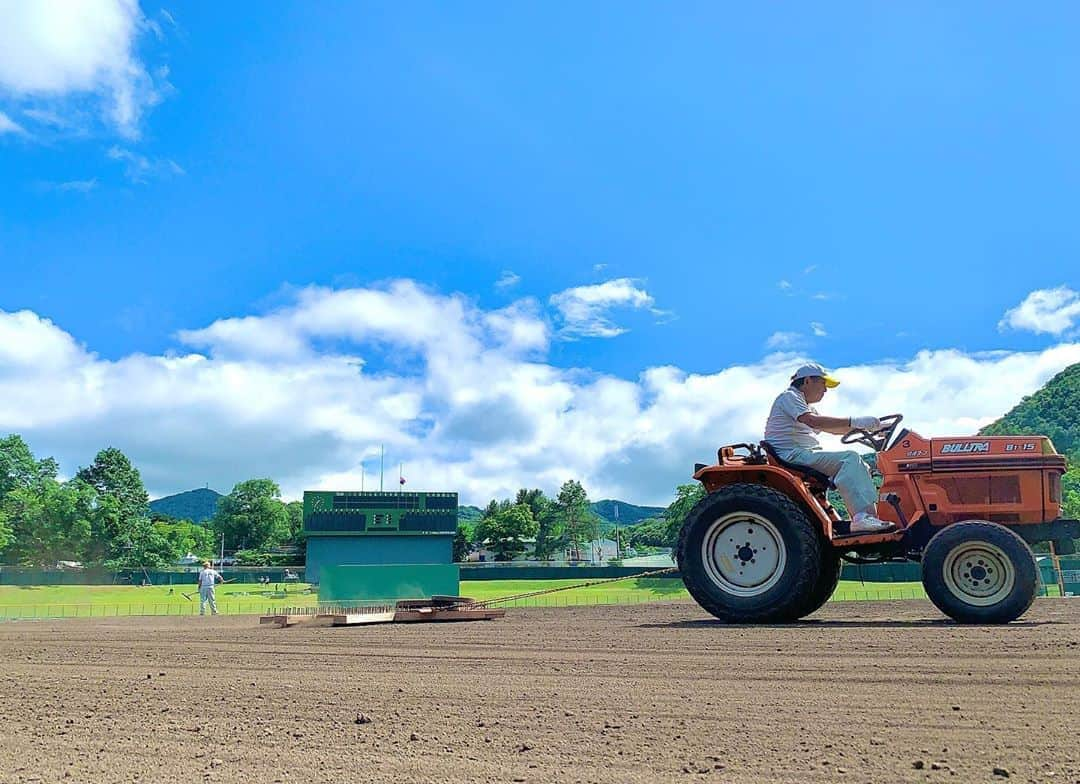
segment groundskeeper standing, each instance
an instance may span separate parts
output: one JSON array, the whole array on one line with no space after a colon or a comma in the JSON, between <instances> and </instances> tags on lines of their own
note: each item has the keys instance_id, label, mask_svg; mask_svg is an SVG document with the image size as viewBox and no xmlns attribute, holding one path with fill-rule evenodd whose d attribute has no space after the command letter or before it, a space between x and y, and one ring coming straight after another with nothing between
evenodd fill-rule
<instances>
[{"instance_id":1,"label":"groundskeeper standing","mask_svg":"<svg viewBox=\"0 0 1080 784\"><path fill-rule=\"evenodd\" d=\"M205 615L206 606L209 604L210 610L213 615L218 614L215 596L215 583L223 580L222 575L211 567L210 561L204 561L202 570L198 573L198 581L200 601L200 615Z\"/></svg>"},{"instance_id":2,"label":"groundskeeper standing","mask_svg":"<svg viewBox=\"0 0 1080 784\"><path fill-rule=\"evenodd\" d=\"M812 405L822 400L827 389L836 387L839 383L819 364L811 363L799 367L791 377L791 386L776 398L767 421L764 438L784 461L821 471L832 479L851 514L851 533L881 532L893 528L892 524L876 518L877 491L866 464L856 451L827 452L822 450L816 435L822 431L841 436L856 428L874 433L882 428L879 420L872 416L841 418L820 415Z\"/></svg>"}]
</instances>

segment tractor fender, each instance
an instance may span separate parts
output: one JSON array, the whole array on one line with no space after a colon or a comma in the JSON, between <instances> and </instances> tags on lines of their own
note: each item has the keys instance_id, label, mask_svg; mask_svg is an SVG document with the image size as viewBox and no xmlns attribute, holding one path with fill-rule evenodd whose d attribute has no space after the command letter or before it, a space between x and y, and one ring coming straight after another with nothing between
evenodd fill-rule
<instances>
[{"instance_id":1,"label":"tractor fender","mask_svg":"<svg viewBox=\"0 0 1080 784\"><path fill-rule=\"evenodd\" d=\"M693 478L701 482L708 493L714 492L727 485L739 483L762 484L783 493L801 506L811 519L817 521L826 537L831 537L832 521L801 480L782 468L766 464L759 465L727 466L719 465L705 466L694 473Z\"/></svg>"}]
</instances>

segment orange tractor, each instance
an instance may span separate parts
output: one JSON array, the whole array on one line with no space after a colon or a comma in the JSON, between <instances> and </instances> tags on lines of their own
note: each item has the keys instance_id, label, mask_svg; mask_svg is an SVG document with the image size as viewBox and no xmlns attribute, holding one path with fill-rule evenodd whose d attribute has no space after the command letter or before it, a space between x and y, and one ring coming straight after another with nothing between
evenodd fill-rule
<instances>
[{"instance_id":1,"label":"orange tractor","mask_svg":"<svg viewBox=\"0 0 1080 784\"><path fill-rule=\"evenodd\" d=\"M1039 574L1030 543L1053 541L1061 553L1073 553L1073 539L1080 537L1080 521L1059 519L1065 459L1045 436L926 438L899 426L901 414L881 418L882 431L853 430L843 437L843 443L868 445L876 454L876 471L881 478L877 516L896 525L883 533L853 534L828 499L831 479L816 470L782 461L767 443L722 446L715 465L696 464L694 476L708 492L684 521L677 549L677 562L686 587L701 606L721 620L737 623L791 622L821 608L836 588L843 561L868 564L904 559L922 563L922 581L930 599L943 612L960 623L1005 623L1020 617L1030 606L1038 590Z\"/></svg>"}]
</instances>

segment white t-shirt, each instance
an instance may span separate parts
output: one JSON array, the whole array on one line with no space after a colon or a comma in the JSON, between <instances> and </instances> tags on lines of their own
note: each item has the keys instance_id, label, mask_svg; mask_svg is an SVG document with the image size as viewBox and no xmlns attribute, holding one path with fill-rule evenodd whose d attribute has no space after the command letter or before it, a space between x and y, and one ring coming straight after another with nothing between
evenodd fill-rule
<instances>
[{"instance_id":1,"label":"white t-shirt","mask_svg":"<svg viewBox=\"0 0 1080 784\"><path fill-rule=\"evenodd\" d=\"M815 408L807 404L802 392L794 387L790 387L776 398L769 415L763 439L779 451L797 448L810 449L820 449L820 444L815 434L820 432L797 420L799 416L806 413L818 414Z\"/></svg>"},{"instance_id":2,"label":"white t-shirt","mask_svg":"<svg viewBox=\"0 0 1080 784\"><path fill-rule=\"evenodd\" d=\"M199 587L209 587L214 585L216 580L221 578L221 575L217 571L210 568L203 568L198 575L198 581Z\"/></svg>"}]
</instances>

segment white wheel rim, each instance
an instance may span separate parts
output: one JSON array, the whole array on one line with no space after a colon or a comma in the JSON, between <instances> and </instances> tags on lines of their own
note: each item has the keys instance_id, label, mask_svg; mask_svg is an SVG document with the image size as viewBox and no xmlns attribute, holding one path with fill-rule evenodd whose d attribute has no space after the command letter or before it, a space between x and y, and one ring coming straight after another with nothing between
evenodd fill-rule
<instances>
[{"instance_id":1,"label":"white wheel rim","mask_svg":"<svg viewBox=\"0 0 1080 784\"><path fill-rule=\"evenodd\" d=\"M786 564L786 549L781 534L774 524L760 515L744 512L727 514L713 522L706 531L702 544L702 559L705 571L714 584L727 593L743 597L752 597L765 593L777 583L784 572Z\"/></svg>"},{"instance_id":2,"label":"white wheel rim","mask_svg":"<svg viewBox=\"0 0 1080 784\"><path fill-rule=\"evenodd\" d=\"M1016 570L1010 558L998 547L987 542L978 541L962 543L954 547L948 554L943 565L944 581L951 592L966 603L976 606L990 606L1004 600L1013 590L1016 580Z\"/></svg>"}]
</instances>

